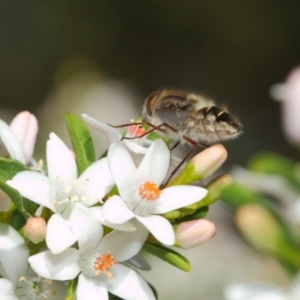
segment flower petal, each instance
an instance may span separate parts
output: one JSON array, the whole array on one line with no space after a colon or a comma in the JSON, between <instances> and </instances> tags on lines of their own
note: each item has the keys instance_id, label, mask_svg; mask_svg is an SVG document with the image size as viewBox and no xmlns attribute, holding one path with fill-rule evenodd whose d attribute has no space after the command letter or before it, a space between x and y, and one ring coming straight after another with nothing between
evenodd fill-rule
<instances>
[{"instance_id":1,"label":"flower petal","mask_svg":"<svg viewBox=\"0 0 300 300\"><path fill-rule=\"evenodd\" d=\"M121 142L122 134L115 128L111 126L104 123L100 122L93 118L85 114L82 114L82 117L87 124L92 128L96 130L98 130L104 134L109 143L109 144L114 143L119 143Z\"/></svg>"},{"instance_id":2,"label":"flower petal","mask_svg":"<svg viewBox=\"0 0 300 300\"><path fill-rule=\"evenodd\" d=\"M109 223L116 224L122 224L128 221L134 217L134 213L130 210L129 210L127 206L124 202L120 197L115 195L110 198L104 203L103 208L103 216L105 220Z\"/></svg>"},{"instance_id":3,"label":"flower petal","mask_svg":"<svg viewBox=\"0 0 300 300\"><path fill-rule=\"evenodd\" d=\"M0 299L3 300L19 300L15 293L15 289L12 283L12 282L7 279L3 278L0 278L0 288L1 294Z\"/></svg>"},{"instance_id":4,"label":"flower petal","mask_svg":"<svg viewBox=\"0 0 300 300\"><path fill-rule=\"evenodd\" d=\"M24 241L17 231L12 227L8 224L0 223L0 261L1 269L4 274L1 274L11 280L12 284L15 285L19 278L25 275L28 267L28 262L29 252L27 247Z\"/></svg>"},{"instance_id":5,"label":"flower petal","mask_svg":"<svg viewBox=\"0 0 300 300\"><path fill-rule=\"evenodd\" d=\"M146 153L148 150L149 149L140 145L135 142L131 141L133 140L124 139L123 142L127 149L135 154L146 154Z\"/></svg>"},{"instance_id":6,"label":"flower petal","mask_svg":"<svg viewBox=\"0 0 300 300\"><path fill-rule=\"evenodd\" d=\"M127 260L137 254L141 249L149 234L147 229L141 224L140 225L136 220L134 224L135 224L137 230L133 232L123 232L115 230L108 234L104 236L104 237L99 244L97 248L98 252L104 253L109 250L117 261L120 262Z\"/></svg>"},{"instance_id":7,"label":"flower petal","mask_svg":"<svg viewBox=\"0 0 300 300\"><path fill-rule=\"evenodd\" d=\"M105 279L106 286L109 292L123 299L140 300L154 300L156 299L151 289L145 280L135 271L131 269L126 266L119 264L115 264L117 265L112 266L111 270L113 274L113 277L109 279Z\"/></svg>"},{"instance_id":8,"label":"flower petal","mask_svg":"<svg viewBox=\"0 0 300 300\"><path fill-rule=\"evenodd\" d=\"M108 159L109 167L111 171L113 177L117 185L120 195L123 199L127 199L128 195L132 192L132 189L136 186L137 176L137 172L136 167L130 155L125 148L120 145L116 144L112 144L109 148L108 153Z\"/></svg>"},{"instance_id":9,"label":"flower petal","mask_svg":"<svg viewBox=\"0 0 300 300\"><path fill-rule=\"evenodd\" d=\"M207 190L203 188L194 186L172 186L164 189L155 203L152 213L157 214L165 213L179 208L187 206L200 201L206 196Z\"/></svg>"},{"instance_id":10,"label":"flower petal","mask_svg":"<svg viewBox=\"0 0 300 300\"><path fill-rule=\"evenodd\" d=\"M33 152L36 139L36 137L38 130L38 125L36 117L34 115L27 111L23 111L15 116L10 125L10 127L22 144L26 163L29 163L32 157Z\"/></svg>"},{"instance_id":11,"label":"flower petal","mask_svg":"<svg viewBox=\"0 0 300 300\"><path fill-rule=\"evenodd\" d=\"M63 251L68 247L72 245L77 241L77 237L75 235L71 230L69 220L64 219L60 214L56 214L52 215L48 222L47 227L46 237L46 241L48 248L53 252L51 253L57 254Z\"/></svg>"},{"instance_id":12,"label":"flower petal","mask_svg":"<svg viewBox=\"0 0 300 300\"><path fill-rule=\"evenodd\" d=\"M166 245L173 245L175 242L175 236L173 228L169 221L162 217L157 215L149 215L144 217L138 216L136 214L136 219L142 223L152 234L157 240Z\"/></svg>"},{"instance_id":13,"label":"flower petal","mask_svg":"<svg viewBox=\"0 0 300 300\"><path fill-rule=\"evenodd\" d=\"M170 152L165 143L162 139L157 139L152 143L137 170L138 174L139 181L143 182L148 181L153 182L159 186L165 178L167 174L170 162Z\"/></svg>"},{"instance_id":14,"label":"flower petal","mask_svg":"<svg viewBox=\"0 0 300 300\"><path fill-rule=\"evenodd\" d=\"M42 174L36 172L30 171L23 171L18 173L14 176L12 180L7 181L7 185L8 184L17 190L18 190L20 194L24 197L29 199L38 204L46 207L55 212L56 210L54 205L55 195L55 191L53 187L49 178Z\"/></svg>"},{"instance_id":15,"label":"flower petal","mask_svg":"<svg viewBox=\"0 0 300 300\"><path fill-rule=\"evenodd\" d=\"M105 195L111 190L114 185L114 181L109 168L107 158L103 158L94 163L85 170L79 178L79 181L84 181L87 186L86 195L88 199L85 206L91 206L97 203L102 200Z\"/></svg>"},{"instance_id":16,"label":"flower petal","mask_svg":"<svg viewBox=\"0 0 300 300\"><path fill-rule=\"evenodd\" d=\"M79 246L80 253L83 253L85 251L96 247L100 241L103 235L103 228L97 218L92 214L87 207L79 203L77 203L73 209L70 216L69 220L72 231L77 238Z\"/></svg>"},{"instance_id":17,"label":"flower petal","mask_svg":"<svg viewBox=\"0 0 300 300\"><path fill-rule=\"evenodd\" d=\"M93 214L100 222L100 223L113 229L116 229L122 231L133 231L137 229L132 225L133 224L129 221L121 224L113 224L106 221L105 220L103 216L103 207L97 206L89 208L90 210Z\"/></svg>"},{"instance_id":18,"label":"flower petal","mask_svg":"<svg viewBox=\"0 0 300 300\"><path fill-rule=\"evenodd\" d=\"M29 258L29 262L33 270L39 275L46 278L56 280L70 280L75 278L80 272L80 268L78 262L80 258L78 251L74 248L68 248L62 252L58 254L54 254L49 251L42 252L32 256Z\"/></svg>"},{"instance_id":19,"label":"flower petal","mask_svg":"<svg viewBox=\"0 0 300 300\"><path fill-rule=\"evenodd\" d=\"M77 290L76 294L77 300L86 300L88 294L88 299L91 300L97 300L101 299L102 300L107 300L109 299L108 294L106 287L102 285L101 281L96 279L91 278L87 278L85 275L81 274L79 276Z\"/></svg>"},{"instance_id":20,"label":"flower petal","mask_svg":"<svg viewBox=\"0 0 300 300\"><path fill-rule=\"evenodd\" d=\"M0 120L0 137L2 141L2 142L5 146L7 151L9 154L11 158L21 161L23 163L25 163L25 158L23 148L21 143L17 137L9 127L4 121Z\"/></svg>"},{"instance_id":21,"label":"flower petal","mask_svg":"<svg viewBox=\"0 0 300 300\"><path fill-rule=\"evenodd\" d=\"M75 159L73 154L71 151L56 134L50 132L50 138L47 142L47 159L48 175L50 179L55 180L61 178L66 184L70 185L77 177L77 169Z\"/></svg>"}]
</instances>

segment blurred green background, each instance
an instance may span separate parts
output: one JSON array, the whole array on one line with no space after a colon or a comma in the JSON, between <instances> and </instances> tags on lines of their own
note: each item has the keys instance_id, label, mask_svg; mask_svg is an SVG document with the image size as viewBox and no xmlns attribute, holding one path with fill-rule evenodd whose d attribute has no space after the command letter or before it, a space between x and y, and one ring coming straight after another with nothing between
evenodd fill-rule
<instances>
[{"instance_id":1,"label":"blurred green background","mask_svg":"<svg viewBox=\"0 0 300 300\"><path fill-rule=\"evenodd\" d=\"M284 81L290 70L300 63L299 1L266 0L262 1L231 0L179 1L115 1L19 1L13 0L0 2L0 118L10 121L11 117L20 110L29 110L37 115L40 127L37 149L44 155L46 140L50 131L59 131L64 125L63 112L88 113L102 121L113 124L123 124L139 116L145 97L155 89L167 87L184 88L209 94L219 103L224 103L243 121L245 133L238 139L226 144L229 155L226 167L237 164L244 165L252 155L259 151L270 150L298 159L296 150L289 145L283 135L280 117L280 104L269 97L269 89L273 84ZM188 275L167 265L162 267L161 261L153 261L156 271L144 276L158 289L162 299L192 299L220 300L224 286L235 281L264 280L287 285L287 279L277 264L269 258L265 258L254 252L238 239L231 225L231 214L218 203L210 212L209 219L216 223L218 235L208 243L184 253L194 265L193 271Z\"/></svg>"},{"instance_id":2,"label":"blurred green background","mask_svg":"<svg viewBox=\"0 0 300 300\"><path fill-rule=\"evenodd\" d=\"M105 76L128 84L134 91L138 91L138 104L142 104L145 97L152 91L162 87L186 88L207 93L221 103L226 103L232 111L239 115L245 126L245 134L237 140L226 145L229 151L228 164L237 163L243 164L255 152L261 150L276 150L284 154L295 156L294 150L288 146L283 136L280 123L280 105L269 98L268 90L275 83L283 81L289 70L299 63L300 55L299 14L300 2L296 1L267 0L263 1L228 0L184 1L112 1L1 1L0 9L0 109L29 110L36 113L58 82L73 72L85 71L86 67L98 69ZM73 60L77 61L67 71L61 72L62 66ZM119 124L128 122L128 117L120 118ZM72 100L68 108L72 110Z\"/></svg>"}]
</instances>

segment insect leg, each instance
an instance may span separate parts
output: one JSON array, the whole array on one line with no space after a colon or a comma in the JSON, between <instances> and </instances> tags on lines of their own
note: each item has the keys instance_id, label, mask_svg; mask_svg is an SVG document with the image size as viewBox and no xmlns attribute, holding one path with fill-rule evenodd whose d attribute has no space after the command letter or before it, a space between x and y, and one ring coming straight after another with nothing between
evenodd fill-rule
<instances>
[{"instance_id":1,"label":"insect leg","mask_svg":"<svg viewBox=\"0 0 300 300\"><path fill-rule=\"evenodd\" d=\"M176 129L165 123L163 123L159 125L156 126L149 122L145 121L140 121L142 122L134 122L129 124L125 124L117 126L115 126L109 125L116 128L117 128L134 125L143 125L145 124L152 128L146 131L142 134L138 136L132 137L124 137L121 139L132 139L141 138L147 135L152 132L153 132L157 130L161 132L165 132L164 131L163 127L166 127L175 132L176 132Z\"/></svg>"},{"instance_id":2,"label":"insect leg","mask_svg":"<svg viewBox=\"0 0 300 300\"><path fill-rule=\"evenodd\" d=\"M134 122L126 124L118 125L113 125L107 124L110 126L114 128L120 128L127 127L133 125L142 125L146 123L147 122L140 121L138 122Z\"/></svg>"},{"instance_id":3,"label":"insect leg","mask_svg":"<svg viewBox=\"0 0 300 300\"><path fill-rule=\"evenodd\" d=\"M192 146L191 148L181 161L176 167L170 174L166 181L162 184L161 188L164 188L170 181L174 175L180 168L193 152L196 148L198 145L199 144L190 138L186 136L183 136L183 139L187 141ZM175 145L176 147L178 143L176 143ZM172 150L174 148L173 146Z\"/></svg>"},{"instance_id":4,"label":"insect leg","mask_svg":"<svg viewBox=\"0 0 300 300\"><path fill-rule=\"evenodd\" d=\"M175 149L180 143L180 141L179 141L177 142L176 142L170 150L171 151Z\"/></svg>"}]
</instances>

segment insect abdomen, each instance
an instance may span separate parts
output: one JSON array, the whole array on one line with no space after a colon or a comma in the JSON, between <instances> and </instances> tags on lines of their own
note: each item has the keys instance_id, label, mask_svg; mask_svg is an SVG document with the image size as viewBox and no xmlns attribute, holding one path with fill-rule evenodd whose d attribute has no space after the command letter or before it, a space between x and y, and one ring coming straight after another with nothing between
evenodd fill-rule
<instances>
[{"instance_id":1,"label":"insect abdomen","mask_svg":"<svg viewBox=\"0 0 300 300\"><path fill-rule=\"evenodd\" d=\"M215 106L208 106L210 107L205 107L192 114L188 125L188 135L194 140L204 145L210 145L228 140L233 139L239 135L242 131L242 126L238 119L232 115L227 112L224 108Z\"/></svg>"}]
</instances>

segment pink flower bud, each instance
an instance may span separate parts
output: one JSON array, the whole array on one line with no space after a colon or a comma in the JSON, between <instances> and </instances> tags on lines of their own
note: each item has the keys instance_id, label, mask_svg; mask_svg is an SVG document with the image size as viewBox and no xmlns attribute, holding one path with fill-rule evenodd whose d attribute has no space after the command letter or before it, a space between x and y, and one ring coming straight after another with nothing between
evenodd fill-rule
<instances>
[{"instance_id":1,"label":"pink flower bud","mask_svg":"<svg viewBox=\"0 0 300 300\"><path fill-rule=\"evenodd\" d=\"M179 224L175 231L176 239L176 245L184 249L192 248L201 244L207 241L211 238L216 234L216 229L215 224L205 219L200 219L186 222Z\"/></svg>"},{"instance_id":2,"label":"pink flower bud","mask_svg":"<svg viewBox=\"0 0 300 300\"><path fill-rule=\"evenodd\" d=\"M46 233L46 223L44 219L40 217L30 217L27 221L26 225L24 227L24 235L31 241L36 244L44 240Z\"/></svg>"},{"instance_id":3,"label":"pink flower bud","mask_svg":"<svg viewBox=\"0 0 300 300\"><path fill-rule=\"evenodd\" d=\"M174 179L166 186L182 185L185 184L190 184L209 177L217 170L218 170L225 161L227 157L227 152L224 146L220 144L216 144L205 149L191 159L186 165L182 172Z\"/></svg>"},{"instance_id":4,"label":"pink flower bud","mask_svg":"<svg viewBox=\"0 0 300 300\"><path fill-rule=\"evenodd\" d=\"M190 162L191 163L195 166L195 172L202 175L202 178L206 178L212 175L215 171L219 169L224 162L226 161L227 157L227 152L225 148L222 144L216 144L205 149L191 159Z\"/></svg>"},{"instance_id":5,"label":"pink flower bud","mask_svg":"<svg viewBox=\"0 0 300 300\"><path fill-rule=\"evenodd\" d=\"M25 158L26 163L29 163L33 153L36 137L38 129L38 125L36 117L32 114L31 115L28 111L24 111L15 116L10 125L11 129L18 138L23 146Z\"/></svg>"},{"instance_id":6,"label":"pink flower bud","mask_svg":"<svg viewBox=\"0 0 300 300\"><path fill-rule=\"evenodd\" d=\"M300 67L298 67L293 70L289 74L284 85L284 91L283 96L284 98L282 111L283 127L285 133L288 139L293 143L300 145L300 117L299 119L300 113Z\"/></svg>"}]
</instances>

